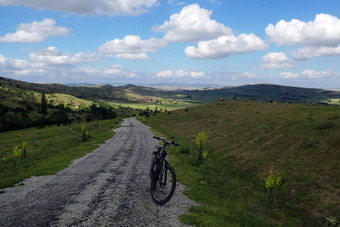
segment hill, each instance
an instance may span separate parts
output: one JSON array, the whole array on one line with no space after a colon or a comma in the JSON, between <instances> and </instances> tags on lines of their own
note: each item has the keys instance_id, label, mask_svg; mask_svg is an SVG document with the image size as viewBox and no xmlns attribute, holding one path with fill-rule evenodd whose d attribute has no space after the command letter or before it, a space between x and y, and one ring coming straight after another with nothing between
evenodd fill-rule
<instances>
[{"instance_id":1,"label":"hill","mask_svg":"<svg viewBox=\"0 0 340 227\"><path fill-rule=\"evenodd\" d=\"M333 226L340 221L340 111L339 106L328 106L313 104L268 103L253 101L230 100L216 102L183 110L172 111L171 114L163 113L145 118L147 124L170 139L177 141L182 145L181 151L172 151L170 162L175 167L178 177L188 188L187 195L198 202L199 206L190 209L190 214L181 216L183 223L199 226ZM200 166L189 157L190 150L195 150L195 137L200 130L209 134L208 147L209 152L206 160ZM266 189L265 181L271 169L273 174L282 177L282 184L275 191L275 198L269 199L273 192Z\"/></svg>"},{"instance_id":2,"label":"hill","mask_svg":"<svg viewBox=\"0 0 340 227\"><path fill-rule=\"evenodd\" d=\"M199 90L192 91L188 90L184 90L185 94L192 96L197 97L201 96L201 99L212 101L219 98L223 98L228 99L236 97L236 98L249 99L265 101L288 102L310 102L325 101L331 99L336 99L340 98L340 91L332 90L305 88L285 86L278 85L264 84L258 84L254 85L247 85L235 87L230 87L217 89Z\"/></svg>"},{"instance_id":3,"label":"hill","mask_svg":"<svg viewBox=\"0 0 340 227\"><path fill-rule=\"evenodd\" d=\"M310 102L325 101L333 99L340 99L340 91L319 89L304 88L265 84L247 85L235 87L188 90L184 90L168 91L149 87L137 86L130 84L123 86L101 85L103 86L67 86L59 84L43 84L31 83L0 77L0 86L9 87L49 94L58 93L71 95L81 99L100 100L128 103L150 103L163 102L168 99L184 103L186 105L207 103L221 98L228 99L234 98L251 99L265 101L288 102Z\"/></svg>"},{"instance_id":4,"label":"hill","mask_svg":"<svg viewBox=\"0 0 340 227\"><path fill-rule=\"evenodd\" d=\"M23 89L32 85L24 82L23 84L17 83L15 87L9 83L1 83L0 88L0 132L26 128L35 126L39 127L43 127L47 125L58 124L67 124L76 121L91 121L95 119L109 119L119 117L124 117L138 114L137 110L127 107L118 106L105 102L95 101L78 98L70 94L58 93L44 94L37 91L49 91L49 87L41 86L41 90L38 85L36 90ZM42 97L45 97L46 101L44 105L42 103ZM44 107L46 111L42 111Z\"/></svg>"}]
</instances>

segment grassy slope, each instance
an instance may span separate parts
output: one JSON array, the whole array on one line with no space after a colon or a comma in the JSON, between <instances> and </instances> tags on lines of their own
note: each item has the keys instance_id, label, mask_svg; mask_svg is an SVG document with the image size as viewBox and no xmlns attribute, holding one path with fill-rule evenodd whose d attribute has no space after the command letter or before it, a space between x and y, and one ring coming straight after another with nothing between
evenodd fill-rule
<instances>
[{"instance_id":1,"label":"grassy slope","mask_svg":"<svg viewBox=\"0 0 340 227\"><path fill-rule=\"evenodd\" d=\"M241 101L223 101L203 106L191 108L187 111L182 110L174 111L170 114L159 114L148 119L147 123L155 129L184 144L184 150L188 151L192 147L195 136L199 131L206 131L210 136L209 145L210 151L209 158L199 166L195 165L188 155L178 152L172 155L171 163L175 166L179 179L186 184L188 189L187 194L198 202L201 206L190 208L191 214L180 217L185 223L206 226L233 225L237 226L298 225L319 226L325 225L327 217L334 217L340 221L340 110L338 106L327 107L302 104L276 104ZM264 198L266 191L264 184L264 180L270 169L284 178L285 182L282 186L275 206L269 206Z\"/></svg>"},{"instance_id":2,"label":"grassy slope","mask_svg":"<svg viewBox=\"0 0 340 227\"><path fill-rule=\"evenodd\" d=\"M46 100L47 98L48 102L54 104L52 105L56 105L63 104L65 107L68 106L72 109L77 109L82 106L88 107L92 105L95 102L88 100L84 99L80 99L75 97L71 95L55 93L56 94L46 94ZM40 99L40 95L39 93L39 97Z\"/></svg>"},{"instance_id":3,"label":"grassy slope","mask_svg":"<svg viewBox=\"0 0 340 227\"><path fill-rule=\"evenodd\" d=\"M46 127L41 129L31 128L0 133L0 188L11 186L30 176L35 176L53 174L68 166L73 160L83 156L97 148L99 143L103 143L105 139L111 138L114 134L112 128L116 127L121 119L114 120L96 121L88 123L73 123L72 125L60 126L54 126ZM25 141L27 142L27 158L22 158L22 163L20 168L16 168L13 151L14 147ZM81 128L84 124L92 135L88 142L81 142L82 138Z\"/></svg>"}]
</instances>

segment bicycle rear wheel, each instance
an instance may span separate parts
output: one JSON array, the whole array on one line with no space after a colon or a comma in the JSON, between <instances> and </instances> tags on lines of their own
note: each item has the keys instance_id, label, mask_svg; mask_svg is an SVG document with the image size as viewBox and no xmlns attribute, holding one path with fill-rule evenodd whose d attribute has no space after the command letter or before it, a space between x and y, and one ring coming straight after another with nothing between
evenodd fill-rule
<instances>
[{"instance_id":1,"label":"bicycle rear wheel","mask_svg":"<svg viewBox=\"0 0 340 227\"><path fill-rule=\"evenodd\" d=\"M159 205L162 205L169 201L173 195L175 190L176 184L176 177L174 169L168 164L163 168L161 168L155 172L155 173L151 180L151 195L154 202Z\"/></svg>"}]
</instances>

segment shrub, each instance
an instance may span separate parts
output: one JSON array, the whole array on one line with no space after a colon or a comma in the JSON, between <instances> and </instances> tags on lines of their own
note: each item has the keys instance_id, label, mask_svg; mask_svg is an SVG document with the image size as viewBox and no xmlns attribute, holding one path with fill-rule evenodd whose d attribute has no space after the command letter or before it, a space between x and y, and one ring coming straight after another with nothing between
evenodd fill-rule
<instances>
[{"instance_id":1,"label":"shrub","mask_svg":"<svg viewBox=\"0 0 340 227\"><path fill-rule=\"evenodd\" d=\"M81 131L82 129L82 142L88 141L88 139L90 136L90 134L85 126L83 124Z\"/></svg>"},{"instance_id":2,"label":"shrub","mask_svg":"<svg viewBox=\"0 0 340 227\"><path fill-rule=\"evenodd\" d=\"M272 170L273 169L271 169L265 181L265 186L267 190L266 195L266 201L270 203L270 205L273 205L276 201L276 199L279 187L282 183L282 177L279 175L273 175Z\"/></svg>"},{"instance_id":3,"label":"shrub","mask_svg":"<svg viewBox=\"0 0 340 227\"><path fill-rule=\"evenodd\" d=\"M142 121L140 122L145 123L146 121L145 117L141 116L136 116L137 120Z\"/></svg>"},{"instance_id":4,"label":"shrub","mask_svg":"<svg viewBox=\"0 0 340 227\"><path fill-rule=\"evenodd\" d=\"M13 151L15 158L15 162L16 168L20 168L21 166L21 162L22 156L26 157L26 150L27 142L23 142L21 145L17 145L13 150Z\"/></svg>"},{"instance_id":5,"label":"shrub","mask_svg":"<svg viewBox=\"0 0 340 227\"><path fill-rule=\"evenodd\" d=\"M196 137L195 144L196 145L196 149L190 151L190 156L195 159L196 159L198 163L201 163L207 157L208 153L207 146L207 142L209 138L207 134L204 132L199 132Z\"/></svg>"}]
</instances>

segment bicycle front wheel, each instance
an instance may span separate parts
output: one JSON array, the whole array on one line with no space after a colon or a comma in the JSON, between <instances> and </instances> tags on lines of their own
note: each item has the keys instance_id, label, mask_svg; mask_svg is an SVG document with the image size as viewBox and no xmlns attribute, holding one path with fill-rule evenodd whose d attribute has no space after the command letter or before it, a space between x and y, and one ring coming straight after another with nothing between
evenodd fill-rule
<instances>
[{"instance_id":1,"label":"bicycle front wheel","mask_svg":"<svg viewBox=\"0 0 340 227\"><path fill-rule=\"evenodd\" d=\"M162 168L158 171L156 171L151 181L151 195L154 202L159 205L162 205L169 201L173 195L175 190L176 184L176 177L174 169L168 164L163 168Z\"/></svg>"}]
</instances>

